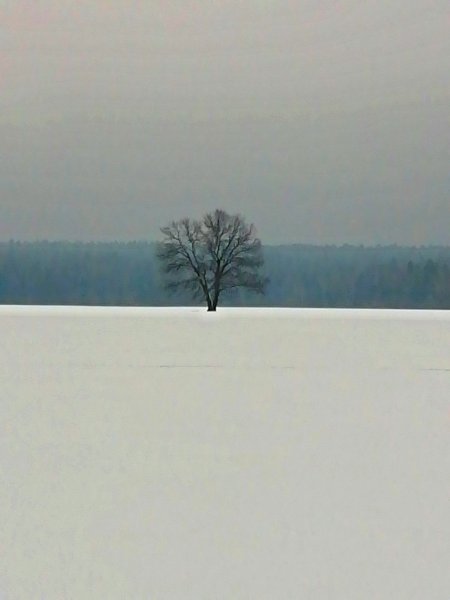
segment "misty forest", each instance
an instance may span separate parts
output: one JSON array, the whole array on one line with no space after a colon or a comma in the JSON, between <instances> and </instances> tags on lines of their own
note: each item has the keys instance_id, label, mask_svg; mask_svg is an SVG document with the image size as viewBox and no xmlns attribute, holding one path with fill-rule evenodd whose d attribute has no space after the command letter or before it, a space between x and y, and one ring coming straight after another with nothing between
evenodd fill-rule
<instances>
[{"instance_id":1,"label":"misty forest","mask_svg":"<svg viewBox=\"0 0 450 600\"><path fill-rule=\"evenodd\" d=\"M224 296L221 304L226 306L335 307L450 309L450 247L388 247L287 245L283 246L264 246L264 274L268 279L265 295L261 296L239 290ZM185 291L171 296L162 285L156 253L156 244L148 242L109 243L39 242L10 242L0 244L0 304L156 306L192 305L197 302Z\"/></svg>"}]
</instances>

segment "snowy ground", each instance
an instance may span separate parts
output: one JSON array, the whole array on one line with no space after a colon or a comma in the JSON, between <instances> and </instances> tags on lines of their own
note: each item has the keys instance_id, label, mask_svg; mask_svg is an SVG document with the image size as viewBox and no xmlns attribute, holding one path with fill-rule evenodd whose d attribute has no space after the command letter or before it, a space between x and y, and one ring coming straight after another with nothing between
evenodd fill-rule
<instances>
[{"instance_id":1,"label":"snowy ground","mask_svg":"<svg viewBox=\"0 0 450 600\"><path fill-rule=\"evenodd\" d=\"M0 308L1 475L0 518L0 599L5 600L167 600L449 600L450 594L450 312L228 309L210 315L199 309L109 309L5 307Z\"/></svg>"}]
</instances>

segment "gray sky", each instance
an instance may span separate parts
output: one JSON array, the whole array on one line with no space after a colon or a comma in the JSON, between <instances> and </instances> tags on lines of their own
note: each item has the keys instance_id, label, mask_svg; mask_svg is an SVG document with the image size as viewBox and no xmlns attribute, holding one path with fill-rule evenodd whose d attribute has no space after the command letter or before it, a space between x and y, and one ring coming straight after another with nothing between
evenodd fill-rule
<instances>
[{"instance_id":1,"label":"gray sky","mask_svg":"<svg viewBox=\"0 0 450 600\"><path fill-rule=\"evenodd\" d=\"M154 239L165 222L218 207L241 212L256 225L265 242L450 244L450 13L447 0L159 0L0 0L0 239Z\"/></svg>"}]
</instances>

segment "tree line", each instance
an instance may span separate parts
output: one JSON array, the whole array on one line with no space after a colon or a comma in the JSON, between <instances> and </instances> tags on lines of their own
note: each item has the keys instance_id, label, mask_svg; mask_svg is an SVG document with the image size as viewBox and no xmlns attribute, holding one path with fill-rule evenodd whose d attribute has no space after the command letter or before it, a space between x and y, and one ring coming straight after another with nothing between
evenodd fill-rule
<instances>
[{"instance_id":1,"label":"tree line","mask_svg":"<svg viewBox=\"0 0 450 600\"><path fill-rule=\"evenodd\" d=\"M245 290L237 290L232 294L223 298L222 305L276 306L295 307L357 307L450 309L450 247L411 247L389 246L383 247L288 245L263 247L264 263L262 275L268 279L265 296L253 295ZM150 242L108 243L42 242L25 242L11 241L0 243L0 304L157 306L190 305L199 303L185 290L181 289L174 295L169 294L162 284L158 261L156 244Z\"/></svg>"}]
</instances>

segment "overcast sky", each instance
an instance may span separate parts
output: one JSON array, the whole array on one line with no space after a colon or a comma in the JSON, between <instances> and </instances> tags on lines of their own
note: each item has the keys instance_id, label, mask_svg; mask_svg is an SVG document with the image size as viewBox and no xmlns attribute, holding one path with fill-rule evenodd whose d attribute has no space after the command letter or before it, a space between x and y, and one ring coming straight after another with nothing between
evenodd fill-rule
<instances>
[{"instance_id":1,"label":"overcast sky","mask_svg":"<svg viewBox=\"0 0 450 600\"><path fill-rule=\"evenodd\" d=\"M173 219L198 215L217 207L244 214L257 228L264 242L450 244L450 12L447 0L69 0L0 0L0 239L156 239L160 226Z\"/></svg>"}]
</instances>

